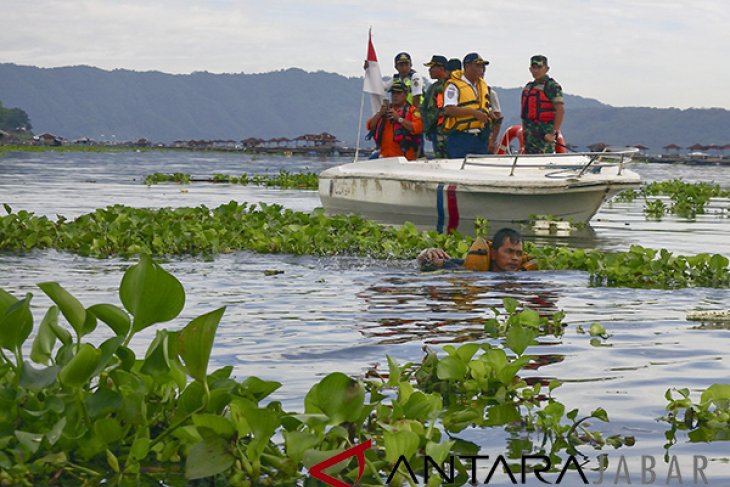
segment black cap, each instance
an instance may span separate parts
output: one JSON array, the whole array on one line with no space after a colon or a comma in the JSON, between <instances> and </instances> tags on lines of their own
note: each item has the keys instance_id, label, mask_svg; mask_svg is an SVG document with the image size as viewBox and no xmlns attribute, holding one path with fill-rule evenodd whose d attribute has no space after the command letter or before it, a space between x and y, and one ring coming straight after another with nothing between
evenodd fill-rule
<instances>
[{"instance_id":1,"label":"black cap","mask_svg":"<svg viewBox=\"0 0 730 487\"><path fill-rule=\"evenodd\" d=\"M448 62L445 56L437 55L433 55L431 59L428 63L424 63L424 66L429 67L431 67L435 65L439 65L445 68Z\"/></svg>"},{"instance_id":2,"label":"black cap","mask_svg":"<svg viewBox=\"0 0 730 487\"><path fill-rule=\"evenodd\" d=\"M412 63L411 58L411 56L406 52L399 52L395 57L395 64L397 64L401 62L405 62Z\"/></svg>"},{"instance_id":3,"label":"black cap","mask_svg":"<svg viewBox=\"0 0 730 487\"><path fill-rule=\"evenodd\" d=\"M462 68L461 60L457 58L453 58L448 60L446 67L449 71L452 71L461 70Z\"/></svg>"}]
</instances>

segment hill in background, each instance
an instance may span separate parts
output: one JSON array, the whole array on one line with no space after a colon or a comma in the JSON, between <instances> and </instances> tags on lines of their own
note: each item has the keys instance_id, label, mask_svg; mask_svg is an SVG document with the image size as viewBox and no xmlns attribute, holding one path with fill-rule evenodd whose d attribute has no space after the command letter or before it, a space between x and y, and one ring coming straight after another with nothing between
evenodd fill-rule
<instances>
[{"instance_id":1,"label":"hill in background","mask_svg":"<svg viewBox=\"0 0 730 487\"><path fill-rule=\"evenodd\" d=\"M120 141L146 138L156 142L196 139L230 139L292 137L308 133L330 132L346 145L356 145L361 95L362 80L324 72L307 72L296 68L261 74L214 74L203 72L181 75L123 70L108 71L86 66L50 68L0 64L0 101L7 107L18 107L27 112L36 133L49 132L71 139L83 137ZM619 145L644 144L653 153L661 153L663 145L676 144L685 147L695 143L724 145L730 143L730 111L721 109L663 109L639 107L613 107L592 99L566 94L566 119L563 130L567 142L582 147L596 143ZM518 123L520 88L498 88L506 125Z\"/></svg>"}]
</instances>

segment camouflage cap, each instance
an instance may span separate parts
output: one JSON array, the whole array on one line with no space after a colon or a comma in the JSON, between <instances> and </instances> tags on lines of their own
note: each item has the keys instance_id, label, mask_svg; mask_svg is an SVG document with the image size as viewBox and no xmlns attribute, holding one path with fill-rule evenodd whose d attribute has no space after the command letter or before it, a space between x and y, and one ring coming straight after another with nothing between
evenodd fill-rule
<instances>
[{"instance_id":1,"label":"camouflage cap","mask_svg":"<svg viewBox=\"0 0 730 487\"><path fill-rule=\"evenodd\" d=\"M405 84L402 80L397 79L393 81L391 86L388 91L391 92L406 92L407 88Z\"/></svg>"},{"instance_id":2,"label":"camouflage cap","mask_svg":"<svg viewBox=\"0 0 730 487\"><path fill-rule=\"evenodd\" d=\"M530 62L530 66L535 65L540 67L547 66L548 66L548 61L546 56L542 55L535 55L531 57Z\"/></svg>"},{"instance_id":3,"label":"camouflage cap","mask_svg":"<svg viewBox=\"0 0 730 487\"><path fill-rule=\"evenodd\" d=\"M445 68L448 62L445 56L437 55L433 55L431 59L428 63L424 63L424 66L429 67L436 66L434 65L439 65Z\"/></svg>"}]
</instances>

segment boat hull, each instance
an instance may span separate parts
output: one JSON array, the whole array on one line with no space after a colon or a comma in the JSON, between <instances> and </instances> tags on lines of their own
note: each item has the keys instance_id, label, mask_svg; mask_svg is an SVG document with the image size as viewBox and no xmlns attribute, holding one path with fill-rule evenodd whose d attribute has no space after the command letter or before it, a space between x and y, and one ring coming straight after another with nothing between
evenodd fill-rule
<instances>
[{"instance_id":1,"label":"boat hull","mask_svg":"<svg viewBox=\"0 0 730 487\"><path fill-rule=\"evenodd\" d=\"M323 206L328 213L335 214L355 213L383 224L399 225L410 221L420 229L448 232L457 230L461 233L473 233L476 218L486 219L492 224L524 223L543 215L579 223L587 223L606 200L622 190L638 186L639 176L625 169L617 174L584 174L580 177L563 166L551 166L549 170L525 169L517 176L505 172L509 167L507 159L501 164L493 164L489 171L481 170L464 171L459 161L439 164L423 163L419 166L398 157L385 164L372 162L348 164L327 170L320 175L319 192Z\"/></svg>"}]
</instances>

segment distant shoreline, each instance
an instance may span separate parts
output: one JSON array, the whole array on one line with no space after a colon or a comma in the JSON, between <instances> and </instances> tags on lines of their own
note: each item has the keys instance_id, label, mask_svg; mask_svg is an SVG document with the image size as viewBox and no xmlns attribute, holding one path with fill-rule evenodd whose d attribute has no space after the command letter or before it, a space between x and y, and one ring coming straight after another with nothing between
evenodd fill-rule
<instances>
[{"instance_id":1,"label":"distant shoreline","mask_svg":"<svg viewBox=\"0 0 730 487\"><path fill-rule=\"evenodd\" d=\"M347 147L336 147L279 148L265 147L243 148L214 148L192 147L154 146L141 146L121 144L113 145L62 145L58 146L48 145L25 145L9 144L0 146L0 154L15 152L136 152L158 151L163 152L206 152L229 153L256 155L264 154L273 156L290 157L294 155L301 156L309 155L323 157L330 157L353 156L356 149ZM360 150L361 155L369 155L373 149L369 148Z\"/></svg>"}]
</instances>

